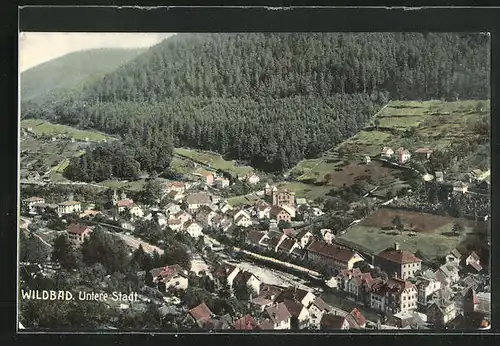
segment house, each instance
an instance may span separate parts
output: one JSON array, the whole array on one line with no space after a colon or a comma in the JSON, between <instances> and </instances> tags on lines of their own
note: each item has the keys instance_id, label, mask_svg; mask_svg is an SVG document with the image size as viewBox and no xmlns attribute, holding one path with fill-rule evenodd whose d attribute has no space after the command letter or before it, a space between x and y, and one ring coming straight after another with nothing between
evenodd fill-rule
<instances>
[{"instance_id":1,"label":"house","mask_svg":"<svg viewBox=\"0 0 500 346\"><path fill-rule=\"evenodd\" d=\"M290 213L290 215L292 219L296 217L296 212L294 207L291 207L287 205L284 205L280 207L285 210L289 215Z\"/></svg>"},{"instance_id":2,"label":"house","mask_svg":"<svg viewBox=\"0 0 500 346\"><path fill-rule=\"evenodd\" d=\"M231 289L233 286L233 282L236 276L240 271L240 268L233 266L229 264L223 264L217 268L214 272L213 274L214 280L217 286L222 286L225 282Z\"/></svg>"},{"instance_id":3,"label":"house","mask_svg":"<svg viewBox=\"0 0 500 346\"><path fill-rule=\"evenodd\" d=\"M252 316L251 316L247 314L234 322L233 327L234 329L239 330L257 330L261 329L259 325Z\"/></svg>"},{"instance_id":4,"label":"house","mask_svg":"<svg viewBox=\"0 0 500 346\"><path fill-rule=\"evenodd\" d=\"M186 186L184 182L173 181L166 184L165 192L168 193L175 191L181 193L181 194L185 192L186 190Z\"/></svg>"},{"instance_id":5,"label":"house","mask_svg":"<svg viewBox=\"0 0 500 346\"><path fill-rule=\"evenodd\" d=\"M252 230L248 232L246 241L252 245L263 246L263 240L267 238L268 240L269 238L265 232L261 232L253 230Z\"/></svg>"},{"instance_id":6,"label":"house","mask_svg":"<svg viewBox=\"0 0 500 346\"><path fill-rule=\"evenodd\" d=\"M247 227L251 226L253 223L251 219L247 215L249 214L240 214L234 221L234 225L246 228Z\"/></svg>"},{"instance_id":7,"label":"house","mask_svg":"<svg viewBox=\"0 0 500 346\"><path fill-rule=\"evenodd\" d=\"M39 180L40 178L40 174L36 171L30 171L27 176L27 179L30 180Z\"/></svg>"},{"instance_id":8,"label":"house","mask_svg":"<svg viewBox=\"0 0 500 346\"><path fill-rule=\"evenodd\" d=\"M403 148L399 148L396 152L397 154L397 158L399 163L403 164L407 162L411 157L409 150Z\"/></svg>"},{"instance_id":9,"label":"house","mask_svg":"<svg viewBox=\"0 0 500 346\"><path fill-rule=\"evenodd\" d=\"M386 309L386 298L389 288L385 282L381 281L374 284L371 289L370 296L370 307L376 311L385 313Z\"/></svg>"},{"instance_id":10,"label":"house","mask_svg":"<svg viewBox=\"0 0 500 346\"><path fill-rule=\"evenodd\" d=\"M456 318L458 314L457 308L455 302L451 301L439 302L434 302L427 308L425 313L427 317L428 322L432 324L436 327L443 327Z\"/></svg>"},{"instance_id":11,"label":"house","mask_svg":"<svg viewBox=\"0 0 500 346\"><path fill-rule=\"evenodd\" d=\"M261 292L260 296L273 301L284 291L289 288L273 285L263 283L261 286L260 291Z\"/></svg>"},{"instance_id":12,"label":"house","mask_svg":"<svg viewBox=\"0 0 500 346\"><path fill-rule=\"evenodd\" d=\"M320 232L322 236L324 242L330 244L332 244L334 237L333 233L331 229L321 229Z\"/></svg>"},{"instance_id":13,"label":"house","mask_svg":"<svg viewBox=\"0 0 500 346\"><path fill-rule=\"evenodd\" d=\"M77 224L72 224L68 226L67 231L68 236L71 242L72 242L76 245L81 245L87 237L89 237L92 231L92 229L90 226Z\"/></svg>"},{"instance_id":14,"label":"house","mask_svg":"<svg viewBox=\"0 0 500 346\"><path fill-rule=\"evenodd\" d=\"M60 215L75 213L80 213L81 211L81 203L76 201L64 201L66 202L59 203L57 209L57 213Z\"/></svg>"},{"instance_id":15,"label":"house","mask_svg":"<svg viewBox=\"0 0 500 346\"><path fill-rule=\"evenodd\" d=\"M213 222L212 224L213 219L217 216L217 213L213 211L210 207L204 205L200 207L199 207L195 213L195 219L203 225L209 226L213 226Z\"/></svg>"},{"instance_id":16,"label":"house","mask_svg":"<svg viewBox=\"0 0 500 346\"><path fill-rule=\"evenodd\" d=\"M296 198L296 205L298 206L302 205L306 205L307 203L307 202L306 198Z\"/></svg>"},{"instance_id":17,"label":"house","mask_svg":"<svg viewBox=\"0 0 500 346\"><path fill-rule=\"evenodd\" d=\"M309 306L316 298L314 294L308 291L294 287L291 287L284 290L275 297L274 302L279 303L284 301L288 299L288 300L292 300L296 301L305 306Z\"/></svg>"},{"instance_id":18,"label":"house","mask_svg":"<svg viewBox=\"0 0 500 346\"><path fill-rule=\"evenodd\" d=\"M415 150L414 153L419 156L426 159L429 159L433 151L434 150L432 150L428 148L419 148Z\"/></svg>"},{"instance_id":19,"label":"house","mask_svg":"<svg viewBox=\"0 0 500 346\"><path fill-rule=\"evenodd\" d=\"M207 305L204 302L193 308L188 311L187 320L188 321L193 323L194 324L198 325L198 327L203 328L206 322L208 322L214 315Z\"/></svg>"},{"instance_id":20,"label":"house","mask_svg":"<svg viewBox=\"0 0 500 346\"><path fill-rule=\"evenodd\" d=\"M259 176L254 173L252 173L246 176L246 181L251 184L256 184L260 182L260 180Z\"/></svg>"},{"instance_id":21,"label":"house","mask_svg":"<svg viewBox=\"0 0 500 346\"><path fill-rule=\"evenodd\" d=\"M446 263L453 263L457 265L461 262L462 254L456 249L454 249L445 257Z\"/></svg>"},{"instance_id":22,"label":"house","mask_svg":"<svg viewBox=\"0 0 500 346\"><path fill-rule=\"evenodd\" d=\"M260 311L264 311L266 308L271 306L274 304L272 300L270 299L268 299L261 295L257 297L252 299L250 302L257 307Z\"/></svg>"},{"instance_id":23,"label":"house","mask_svg":"<svg viewBox=\"0 0 500 346\"><path fill-rule=\"evenodd\" d=\"M386 302L386 311L393 314L395 313L416 310L417 308L417 290L411 282L407 280L393 279L389 279L386 283L389 289L387 293Z\"/></svg>"},{"instance_id":24,"label":"house","mask_svg":"<svg viewBox=\"0 0 500 346\"><path fill-rule=\"evenodd\" d=\"M289 237L285 237L277 247L277 252L282 252L287 254L291 254L294 250L300 246L298 242L294 239Z\"/></svg>"},{"instance_id":25,"label":"house","mask_svg":"<svg viewBox=\"0 0 500 346\"><path fill-rule=\"evenodd\" d=\"M434 175L435 177L436 182L444 182L444 173L441 171L436 171Z\"/></svg>"},{"instance_id":26,"label":"house","mask_svg":"<svg viewBox=\"0 0 500 346\"><path fill-rule=\"evenodd\" d=\"M247 271L244 271L240 270L235 277L233 281L233 285L245 285L250 289L252 297L253 296L258 296L260 293L260 289L261 281L253 274Z\"/></svg>"},{"instance_id":27,"label":"house","mask_svg":"<svg viewBox=\"0 0 500 346\"><path fill-rule=\"evenodd\" d=\"M284 209L278 206L273 206L269 212L271 219L272 219L276 220L279 224L280 221L291 222L291 214Z\"/></svg>"},{"instance_id":28,"label":"house","mask_svg":"<svg viewBox=\"0 0 500 346\"><path fill-rule=\"evenodd\" d=\"M38 204L45 204L45 199L40 197L38 197L34 196L36 197L31 197L23 200L22 204L25 211L31 213L31 214L35 213L35 209L34 206Z\"/></svg>"},{"instance_id":29,"label":"house","mask_svg":"<svg viewBox=\"0 0 500 346\"><path fill-rule=\"evenodd\" d=\"M442 286L449 286L459 281L460 279L460 270L459 266L453 263L445 263L436 271L435 276L438 281L440 281Z\"/></svg>"},{"instance_id":30,"label":"house","mask_svg":"<svg viewBox=\"0 0 500 346\"><path fill-rule=\"evenodd\" d=\"M188 288L188 276L186 271L182 269L179 265L174 265L170 266L166 266L161 268L156 268L149 271L153 277L153 282L157 284L161 282L165 285L165 291L172 287L176 289L180 289L184 290Z\"/></svg>"},{"instance_id":31,"label":"house","mask_svg":"<svg viewBox=\"0 0 500 346\"><path fill-rule=\"evenodd\" d=\"M220 177L215 179L214 183L217 188L222 189L229 187L230 183L230 181L226 178L225 178Z\"/></svg>"},{"instance_id":32,"label":"house","mask_svg":"<svg viewBox=\"0 0 500 346\"><path fill-rule=\"evenodd\" d=\"M468 178L470 183L478 183L484 180L489 177L490 177L491 172L488 170L484 172L482 170L478 169L475 169L470 172L467 175Z\"/></svg>"},{"instance_id":33,"label":"house","mask_svg":"<svg viewBox=\"0 0 500 346\"><path fill-rule=\"evenodd\" d=\"M433 180L434 178L434 176L430 174L427 173L422 176L423 181L428 182Z\"/></svg>"},{"instance_id":34,"label":"house","mask_svg":"<svg viewBox=\"0 0 500 346\"><path fill-rule=\"evenodd\" d=\"M174 231L178 231L182 230L183 223L182 223L181 219L169 219L167 222L167 226Z\"/></svg>"},{"instance_id":35,"label":"house","mask_svg":"<svg viewBox=\"0 0 500 346\"><path fill-rule=\"evenodd\" d=\"M309 304L308 309L309 313L310 325L319 328L321 319L323 315L324 314L329 312L333 309L322 299L323 298L317 297Z\"/></svg>"},{"instance_id":36,"label":"house","mask_svg":"<svg viewBox=\"0 0 500 346\"><path fill-rule=\"evenodd\" d=\"M193 220L190 220L186 222L183 227L184 231L188 233L191 237L196 238L204 234L202 232L203 228L199 223Z\"/></svg>"},{"instance_id":37,"label":"house","mask_svg":"<svg viewBox=\"0 0 500 346\"><path fill-rule=\"evenodd\" d=\"M182 192L177 191L173 190L168 193L168 196L173 200L177 202L182 200L185 196Z\"/></svg>"},{"instance_id":38,"label":"house","mask_svg":"<svg viewBox=\"0 0 500 346\"><path fill-rule=\"evenodd\" d=\"M298 302L294 300L284 299L283 303L289 312L291 316L290 323L292 329L303 329L308 327L310 315L308 310L305 306Z\"/></svg>"},{"instance_id":39,"label":"house","mask_svg":"<svg viewBox=\"0 0 500 346\"><path fill-rule=\"evenodd\" d=\"M368 164L372 161L371 160L370 156L366 155L365 154L362 158L362 162L366 164Z\"/></svg>"},{"instance_id":40,"label":"house","mask_svg":"<svg viewBox=\"0 0 500 346\"><path fill-rule=\"evenodd\" d=\"M489 292L478 292L477 294L478 304L476 310L477 311L482 313L489 317L491 314L491 293Z\"/></svg>"},{"instance_id":41,"label":"house","mask_svg":"<svg viewBox=\"0 0 500 346\"><path fill-rule=\"evenodd\" d=\"M192 220L192 215L184 211L181 211L176 214L170 217L172 219L179 219L181 222L181 224L185 224L187 221Z\"/></svg>"},{"instance_id":42,"label":"house","mask_svg":"<svg viewBox=\"0 0 500 346\"><path fill-rule=\"evenodd\" d=\"M421 270L421 264L422 260L417 257L413 254L405 250L401 250L398 243L395 243L393 248L389 248L379 253L375 258L375 265L380 267L384 271L390 275L405 280L408 278L413 277L416 272Z\"/></svg>"},{"instance_id":43,"label":"house","mask_svg":"<svg viewBox=\"0 0 500 346\"><path fill-rule=\"evenodd\" d=\"M348 330L350 326L345 317L328 313L322 315L322 317L320 321L320 330Z\"/></svg>"},{"instance_id":44,"label":"house","mask_svg":"<svg viewBox=\"0 0 500 346\"><path fill-rule=\"evenodd\" d=\"M232 210L234 208L231 205L226 202L224 202L219 204L219 211L222 213L227 213L227 212Z\"/></svg>"},{"instance_id":45,"label":"house","mask_svg":"<svg viewBox=\"0 0 500 346\"><path fill-rule=\"evenodd\" d=\"M392 157L393 154L394 156L394 152L392 148L388 147L383 147L381 151L381 156L384 157L388 158Z\"/></svg>"},{"instance_id":46,"label":"house","mask_svg":"<svg viewBox=\"0 0 500 346\"><path fill-rule=\"evenodd\" d=\"M472 251L469 255L465 260L465 265L470 267L477 272L479 272L483 269L481 265L480 257L478 256L476 252Z\"/></svg>"},{"instance_id":47,"label":"house","mask_svg":"<svg viewBox=\"0 0 500 346\"><path fill-rule=\"evenodd\" d=\"M264 219L268 219L272 216L270 216L271 207L266 205L261 205L256 208L257 210L257 218L260 220Z\"/></svg>"},{"instance_id":48,"label":"house","mask_svg":"<svg viewBox=\"0 0 500 346\"><path fill-rule=\"evenodd\" d=\"M350 313L350 314L354 319L359 327L361 328L365 328L366 324L366 319L362 313L356 308L354 308Z\"/></svg>"},{"instance_id":49,"label":"house","mask_svg":"<svg viewBox=\"0 0 500 346\"><path fill-rule=\"evenodd\" d=\"M128 208L129 212L132 217L142 218L144 216L144 212L141 207L134 203L132 203Z\"/></svg>"},{"instance_id":50,"label":"house","mask_svg":"<svg viewBox=\"0 0 500 346\"><path fill-rule=\"evenodd\" d=\"M201 171L197 173L194 173L194 175L200 177L202 182L207 185L209 186L213 185L214 181L214 177L213 173L206 171Z\"/></svg>"},{"instance_id":51,"label":"house","mask_svg":"<svg viewBox=\"0 0 500 346\"><path fill-rule=\"evenodd\" d=\"M285 304L283 302L276 304L265 309L265 313L271 321L274 330L287 330L291 329L291 315Z\"/></svg>"},{"instance_id":52,"label":"house","mask_svg":"<svg viewBox=\"0 0 500 346\"><path fill-rule=\"evenodd\" d=\"M272 205L282 207L280 206L286 205L290 207L295 207L295 193L284 189L276 189L272 191Z\"/></svg>"},{"instance_id":53,"label":"house","mask_svg":"<svg viewBox=\"0 0 500 346\"><path fill-rule=\"evenodd\" d=\"M314 241L307 247L307 257L311 260L322 264L326 264L330 265L337 270L348 269L352 269L354 264L364 260L359 254L352 250L340 246L319 241Z\"/></svg>"},{"instance_id":54,"label":"house","mask_svg":"<svg viewBox=\"0 0 500 346\"><path fill-rule=\"evenodd\" d=\"M455 192L466 193L468 190L468 184L463 182L457 182L453 184L453 192Z\"/></svg>"},{"instance_id":55,"label":"house","mask_svg":"<svg viewBox=\"0 0 500 346\"><path fill-rule=\"evenodd\" d=\"M211 195L209 193L205 192L200 192L198 193L194 193L187 196L186 202L190 211L194 211L203 205L210 205L213 203L213 199Z\"/></svg>"},{"instance_id":56,"label":"house","mask_svg":"<svg viewBox=\"0 0 500 346\"><path fill-rule=\"evenodd\" d=\"M420 277L416 281L415 285L417 289L417 303L419 306L426 307L429 303L431 301L436 298L437 294L441 289L441 282L436 279L432 279Z\"/></svg>"},{"instance_id":57,"label":"house","mask_svg":"<svg viewBox=\"0 0 500 346\"><path fill-rule=\"evenodd\" d=\"M177 213L181 211L181 209L180 205L173 203L168 203L164 208L164 213L170 217Z\"/></svg>"},{"instance_id":58,"label":"house","mask_svg":"<svg viewBox=\"0 0 500 346\"><path fill-rule=\"evenodd\" d=\"M132 199L124 199L117 201L116 207L118 208L118 212L121 213L125 211L133 205L134 203Z\"/></svg>"},{"instance_id":59,"label":"house","mask_svg":"<svg viewBox=\"0 0 500 346\"><path fill-rule=\"evenodd\" d=\"M94 217L98 215L103 215L102 212L95 210L85 210L84 212L79 214L80 219L81 218L85 218L87 217L91 218Z\"/></svg>"},{"instance_id":60,"label":"house","mask_svg":"<svg viewBox=\"0 0 500 346\"><path fill-rule=\"evenodd\" d=\"M362 291L365 285L370 289L373 284L373 280L370 273L361 273L360 271L358 275L352 275L345 283L345 291L357 300L362 300Z\"/></svg>"},{"instance_id":61,"label":"house","mask_svg":"<svg viewBox=\"0 0 500 346\"><path fill-rule=\"evenodd\" d=\"M215 330L223 330L232 329L233 327L233 319L228 313L224 315L216 318L212 318L205 322L204 321L203 327L204 329Z\"/></svg>"}]
</instances>

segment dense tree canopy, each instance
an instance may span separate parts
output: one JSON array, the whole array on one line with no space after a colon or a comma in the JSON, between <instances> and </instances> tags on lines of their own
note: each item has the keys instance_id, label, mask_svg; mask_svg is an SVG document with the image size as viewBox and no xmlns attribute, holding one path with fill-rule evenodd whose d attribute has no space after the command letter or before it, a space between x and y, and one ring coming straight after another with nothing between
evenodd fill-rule
<instances>
[{"instance_id":1,"label":"dense tree canopy","mask_svg":"<svg viewBox=\"0 0 500 346\"><path fill-rule=\"evenodd\" d=\"M111 134L120 135L134 152L132 156L140 165L141 170L163 172L170 163L172 146L183 146L219 152L229 158L243 160L262 170L269 171L285 170L304 158L312 158L357 132L388 99L484 99L489 97L489 37L479 34L361 33L357 34L335 33L249 33L245 34L179 34L170 38L96 82L86 85L84 92L42 106L23 105L22 117L47 118L54 121L86 128L94 128ZM68 169L79 164L75 160ZM109 166L103 171L110 172Z\"/></svg>"}]
</instances>

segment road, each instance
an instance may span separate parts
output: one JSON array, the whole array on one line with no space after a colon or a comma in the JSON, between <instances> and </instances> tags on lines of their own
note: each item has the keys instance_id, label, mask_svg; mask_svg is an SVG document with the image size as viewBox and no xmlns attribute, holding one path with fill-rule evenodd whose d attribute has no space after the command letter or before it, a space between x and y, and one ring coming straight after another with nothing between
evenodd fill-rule
<instances>
[{"instance_id":1,"label":"road","mask_svg":"<svg viewBox=\"0 0 500 346\"><path fill-rule=\"evenodd\" d=\"M163 255L164 251L158 247L157 247L139 239L122 233L112 233L118 236L128 245L136 249L141 245L146 253L152 253L156 250L160 255Z\"/></svg>"}]
</instances>

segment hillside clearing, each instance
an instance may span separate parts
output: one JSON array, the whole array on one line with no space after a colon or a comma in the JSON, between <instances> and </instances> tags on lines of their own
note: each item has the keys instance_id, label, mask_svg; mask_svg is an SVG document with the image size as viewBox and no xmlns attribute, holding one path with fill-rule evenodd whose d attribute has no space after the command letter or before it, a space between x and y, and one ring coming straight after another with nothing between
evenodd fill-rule
<instances>
[{"instance_id":1,"label":"hillside clearing","mask_svg":"<svg viewBox=\"0 0 500 346\"><path fill-rule=\"evenodd\" d=\"M55 136L60 135L64 135L75 140L80 141L84 141L87 139L92 142L98 142L106 140L111 140L113 138L102 133L96 131L80 130L69 126L51 123L46 121L35 119L27 119L21 121L21 128L26 129L31 128L34 134L39 135Z\"/></svg>"}]
</instances>

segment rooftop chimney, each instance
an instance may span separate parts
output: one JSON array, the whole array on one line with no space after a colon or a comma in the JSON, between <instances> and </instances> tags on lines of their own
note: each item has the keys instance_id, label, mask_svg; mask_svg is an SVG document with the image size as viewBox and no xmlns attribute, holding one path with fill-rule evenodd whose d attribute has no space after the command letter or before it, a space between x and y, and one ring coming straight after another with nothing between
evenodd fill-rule
<instances>
[{"instance_id":1,"label":"rooftop chimney","mask_svg":"<svg viewBox=\"0 0 500 346\"><path fill-rule=\"evenodd\" d=\"M394 249L397 251L401 250L400 249L399 243L395 242L397 243L394 243Z\"/></svg>"}]
</instances>

